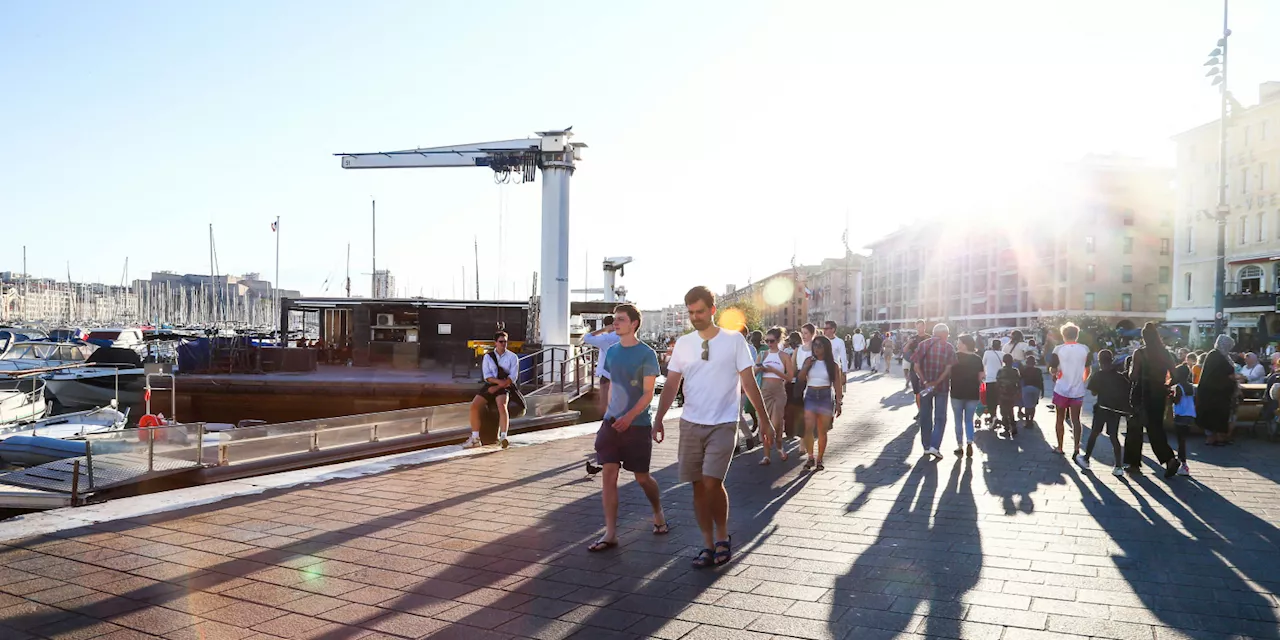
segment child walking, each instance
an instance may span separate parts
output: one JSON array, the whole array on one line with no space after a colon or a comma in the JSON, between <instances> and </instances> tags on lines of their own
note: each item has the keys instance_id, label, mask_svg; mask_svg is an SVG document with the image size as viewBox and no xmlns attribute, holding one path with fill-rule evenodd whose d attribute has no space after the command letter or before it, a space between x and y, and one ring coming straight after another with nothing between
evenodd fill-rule
<instances>
[{"instance_id":1,"label":"child walking","mask_svg":"<svg viewBox=\"0 0 1280 640\"><path fill-rule=\"evenodd\" d=\"M1021 373L1013 366L1014 360L1012 354L1004 354L1003 359L1003 366L999 371L996 378L996 386L998 391L1000 418L1004 425L1006 432L1010 438L1015 437L1017 433L1017 424L1014 412L1014 406L1021 403L1022 397L1022 390Z\"/></svg>"},{"instance_id":2,"label":"child walking","mask_svg":"<svg viewBox=\"0 0 1280 640\"><path fill-rule=\"evenodd\" d=\"M1173 404L1174 424L1178 445L1178 458L1182 463L1177 471L1177 475L1190 476L1189 467L1187 461L1187 438L1190 429L1196 422L1194 391L1191 381L1192 373L1190 368L1186 365L1175 368L1175 384L1173 390Z\"/></svg>"},{"instance_id":3,"label":"child walking","mask_svg":"<svg viewBox=\"0 0 1280 640\"><path fill-rule=\"evenodd\" d=\"M1100 433L1105 430L1112 444L1114 459L1113 475L1119 477L1124 475L1122 450L1118 433L1120 418L1133 415L1129 399L1130 383L1128 378L1114 366L1114 353L1107 349L1098 352L1099 372L1095 375L1090 377L1087 389L1096 396L1093 423L1084 453L1076 455L1076 463L1085 471L1089 471L1089 461Z\"/></svg>"},{"instance_id":4,"label":"child walking","mask_svg":"<svg viewBox=\"0 0 1280 640\"><path fill-rule=\"evenodd\" d=\"M1044 397L1044 384L1043 373L1037 368L1035 356L1027 355L1025 364L1020 370L1022 390L1021 404L1028 428L1035 425L1035 415L1037 402Z\"/></svg>"}]
</instances>

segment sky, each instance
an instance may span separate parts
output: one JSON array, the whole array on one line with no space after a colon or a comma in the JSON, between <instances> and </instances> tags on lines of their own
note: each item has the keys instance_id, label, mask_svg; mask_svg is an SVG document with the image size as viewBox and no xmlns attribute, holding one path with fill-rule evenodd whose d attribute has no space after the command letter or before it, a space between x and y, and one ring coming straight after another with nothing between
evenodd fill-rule
<instances>
[{"instance_id":1,"label":"sky","mask_svg":"<svg viewBox=\"0 0 1280 640\"><path fill-rule=\"evenodd\" d=\"M903 226L970 215L976 224L999 224L981 213L985 205L1036 181L1038 174L1091 153L1121 153L1172 165L1171 136L1217 117L1218 102L1201 66L1222 32L1222 4L1211 0L931 1L552 3L279 1L199 3L0 3L0 238L0 270L21 270L21 245L33 276L111 282L156 270L209 273L209 224L213 225L220 274L255 272L274 280L276 239L269 224L280 216L280 285L312 295L342 295L348 245L353 295L369 294L371 258L370 200L378 200L377 265L394 273L399 295L474 298L477 240L481 297L526 298L539 265L541 184L500 185L482 168L343 171L334 153L384 151L518 138L569 125L587 147L571 185L570 288L599 287L604 256L633 256L621 283L643 309L676 303L691 285L743 285L789 267L844 255L840 236L847 223L854 250ZM1241 103L1256 104L1258 84L1280 75L1280 1L1237 0L1231 3L1231 86Z\"/></svg>"}]
</instances>

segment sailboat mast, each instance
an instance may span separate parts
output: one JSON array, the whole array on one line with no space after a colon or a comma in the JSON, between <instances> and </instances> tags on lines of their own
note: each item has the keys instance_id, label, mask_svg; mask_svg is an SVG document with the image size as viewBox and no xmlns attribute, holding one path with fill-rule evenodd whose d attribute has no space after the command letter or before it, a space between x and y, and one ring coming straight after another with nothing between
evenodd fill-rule
<instances>
[{"instance_id":1,"label":"sailboat mast","mask_svg":"<svg viewBox=\"0 0 1280 640\"><path fill-rule=\"evenodd\" d=\"M346 273L345 284L346 297L350 298L351 294L350 288L351 284L350 275L350 242L347 246Z\"/></svg>"},{"instance_id":2,"label":"sailboat mast","mask_svg":"<svg viewBox=\"0 0 1280 640\"><path fill-rule=\"evenodd\" d=\"M376 250L376 200L372 200L372 267L371 298L377 298L377 285Z\"/></svg>"}]
</instances>

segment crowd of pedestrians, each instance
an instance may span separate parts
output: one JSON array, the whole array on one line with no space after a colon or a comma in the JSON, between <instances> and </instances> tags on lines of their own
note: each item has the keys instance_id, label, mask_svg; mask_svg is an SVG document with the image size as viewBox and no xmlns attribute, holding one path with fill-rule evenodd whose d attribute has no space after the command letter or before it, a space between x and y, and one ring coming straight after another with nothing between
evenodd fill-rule
<instances>
[{"instance_id":1,"label":"crowd of pedestrians","mask_svg":"<svg viewBox=\"0 0 1280 640\"><path fill-rule=\"evenodd\" d=\"M1141 471L1144 441L1170 477L1189 474L1187 440L1193 426L1204 429L1210 446L1229 442L1234 399L1242 382L1280 383L1280 369L1269 374L1253 354L1236 356L1230 336L1219 336L1210 352L1171 354L1152 322L1141 330L1142 345L1122 361L1110 348L1092 352L1073 323L1060 326L1061 341L1047 354L1048 388L1033 343L1018 332L982 345L973 334L952 339L948 324L916 322L916 333L906 336L856 331L841 340L835 322L825 322L820 335L813 324L742 334L715 325L715 295L705 287L694 287L684 297L693 331L675 340L665 357L666 381L654 416L651 411L656 379L662 370L657 353L635 337L643 318L633 305L616 307L600 367L611 383L595 445L603 476L604 533L588 550L598 552L617 546L618 480L621 471L631 471L653 509L652 534L665 535L670 529L662 505L662 494L649 469L653 445L665 440L664 418L680 394L685 400L679 421L678 478L691 485L693 508L703 545L691 562L700 569L725 564L733 555L728 494L724 483L749 412L754 415L755 433L745 428L744 439L759 437L762 467L800 451L806 471L822 472L833 420L841 415L848 374L868 366L872 374L887 372L899 337L906 388L915 398L921 443L927 457L940 460L948 419L953 419L956 457L973 457L975 433L985 423L1001 437L1014 439L1021 428L1035 428L1037 405L1051 393L1057 454L1066 455L1066 428L1071 427L1072 459L1088 473L1098 439L1104 432L1111 444L1114 476ZM496 358L486 371L485 399L503 399L502 359ZM1081 449L1082 409L1087 395L1095 398L1090 435ZM1177 451L1168 445L1167 424L1175 431ZM605 343L602 332L593 335L591 341ZM1127 424L1122 442L1120 420Z\"/></svg>"}]
</instances>

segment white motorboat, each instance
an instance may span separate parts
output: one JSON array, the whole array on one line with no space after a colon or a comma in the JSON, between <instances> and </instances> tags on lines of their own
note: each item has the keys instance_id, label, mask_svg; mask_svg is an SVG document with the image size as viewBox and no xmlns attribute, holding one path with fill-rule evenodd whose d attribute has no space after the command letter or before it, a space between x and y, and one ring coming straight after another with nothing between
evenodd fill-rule
<instances>
[{"instance_id":1,"label":"white motorboat","mask_svg":"<svg viewBox=\"0 0 1280 640\"><path fill-rule=\"evenodd\" d=\"M26 390L20 388L10 389L0 389L0 428L12 424L29 422L42 418L46 415L48 408L45 398L43 385L37 383L32 389Z\"/></svg>"},{"instance_id":2,"label":"white motorboat","mask_svg":"<svg viewBox=\"0 0 1280 640\"><path fill-rule=\"evenodd\" d=\"M144 399L145 371L139 356L133 349L106 347L95 350L88 358L83 366L55 371L45 375L44 380L49 393L56 401L60 408L69 409L100 407L116 401L118 406L133 407L141 405Z\"/></svg>"},{"instance_id":3,"label":"white motorboat","mask_svg":"<svg viewBox=\"0 0 1280 640\"><path fill-rule=\"evenodd\" d=\"M127 423L128 411L122 412L112 406L102 406L94 409L49 417L23 424L0 426L0 440L15 436L39 436L60 439L82 437L88 434L99 433L123 429Z\"/></svg>"}]
</instances>

